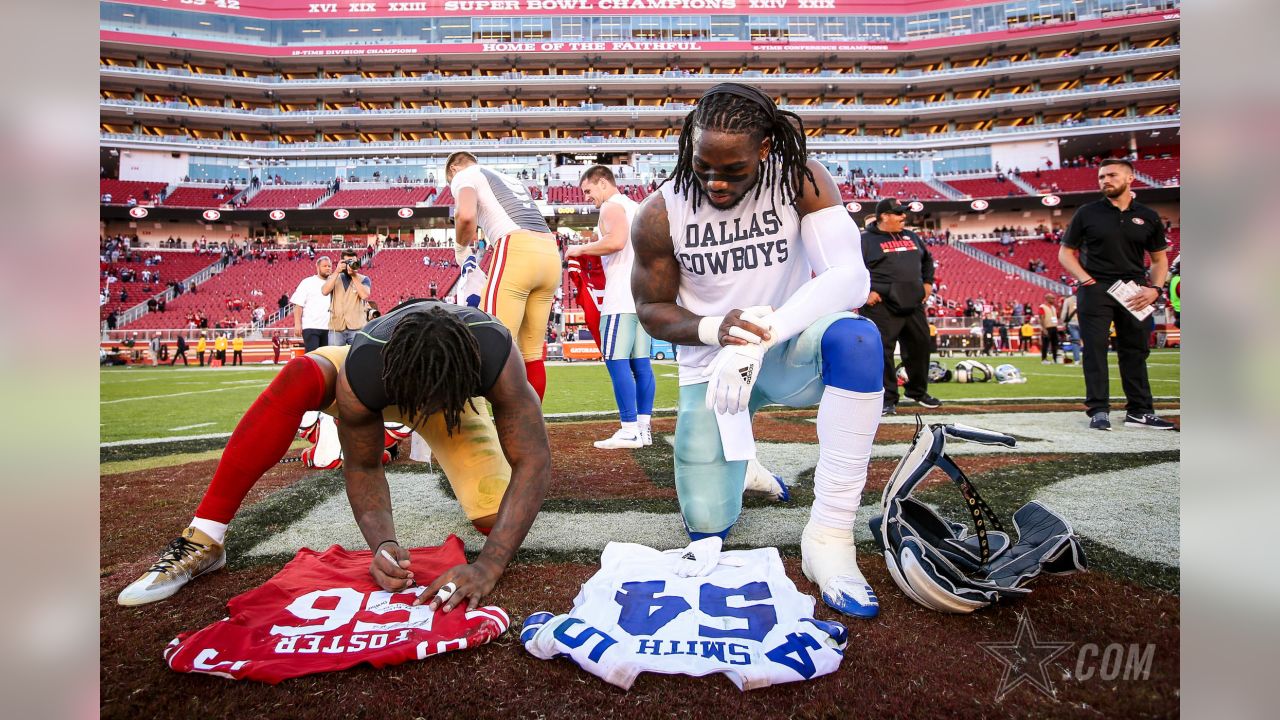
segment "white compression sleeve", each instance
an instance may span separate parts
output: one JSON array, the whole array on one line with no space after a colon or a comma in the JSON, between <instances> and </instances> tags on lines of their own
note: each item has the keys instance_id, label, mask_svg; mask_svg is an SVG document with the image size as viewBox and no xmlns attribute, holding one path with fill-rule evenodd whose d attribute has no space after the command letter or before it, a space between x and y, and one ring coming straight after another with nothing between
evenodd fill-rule
<instances>
[{"instance_id":1,"label":"white compression sleeve","mask_svg":"<svg viewBox=\"0 0 1280 720\"><path fill-rule=\"evenodd\" d=\"M770 332L775 342L781 342L797 335L822 316L859 307L865 303L870 287L869 273L863 262L859 229L843 206L836 205L807 215L800 222L802 244L809 262L816 276L803 285L779 308L768 319L772 327Z\"/></svg>"},{"instance_id":2,"label":"white compression sleeve","mask_svg":"<svg viewBox=\"0 0 1280 720\"><path fill-rule=\"evenodd\" d=\"M811 509L811 520L824 527L845 531L852 529L867 474L874 438L879 424L883 398L883 390L872 393L855 392L827 386L820 402L817 420L820 454L814 477L814 499Z\"/></svg>"}]
</instances>

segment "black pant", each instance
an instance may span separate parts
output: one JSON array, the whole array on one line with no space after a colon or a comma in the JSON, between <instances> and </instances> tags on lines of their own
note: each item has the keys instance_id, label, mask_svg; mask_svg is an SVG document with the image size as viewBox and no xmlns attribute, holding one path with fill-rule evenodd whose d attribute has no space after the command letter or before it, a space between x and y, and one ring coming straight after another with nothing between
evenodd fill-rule
<instances>
[{"instance_id":1,"label":"black pant","mask_svg":"<svg viewBox=\"0 0 1280 720\"><path fill-rule=\"evenodd\" d=\"M883 344L885 404L897 404L899 397L894 356L895 343L901 346L902 362L908 377L902 391L908 398L919 398L927 393L929 354L929 331L923 308L905 316L895 315L882 305L860 308L861 314L874 322L879 330Z\"/></svg>"},{"instance_id":2,"label":"black pant","mask_svg":"<svg viewBox=\"0 0 1280 720\"><path fill-rule=\"evenodd\" d=\"M305 351L310 352L328 344L328 329L304 329L302 332Z\"/></svg>"},{"instance_id":3,"label":"black pant","mask_svg":"<svg viewBox=\"0 0 1280 720\"><path fill-rule=\"evenodd\" d=\"M1056 361L1059 345L1059 337L1058 328L1056 327L1046 327L1042 333L1041 352L1042 360L1051 359Z\"/></svg>"},{"instance_id":4,"label":"black pant","mask_svg":"<svg viewBox=\"0 0 1280 720\"><path fill-rule=\"evenodd\" d=\"M1078 312L1083 349L1083 368L1086 390L1086 411L1089 415L1110 410L1107 353L1111 323L1115 322L1115 344L1122 384L1126 400L1126 412L1137 415L1153 412L1153 399L1151 393L1146 362L1149 355L1149 334L1145 323L1135 318L1127 309L1108 294L1107 289L1114 281L1098 279L1098 283L1081 288L1078 295Z\"/></svg>"},{"instance_id":5,"label":"black pant","mask_svg":"<svg viewBox=\"0 0 1280 720\"><path fill-rule=\"evenodd\" d=\"M185 366L189 364L188 361L185 348L177 352L173 357L170 363L172 365L176 365L177 359L181 358L183 361Z\"/></svg>"},{"instance_id":6,"label":"black pant","mask_svg":"<svg viewBox=\"0 0 1280 720\"><path fill-rule=\"evenodd\" d=\"M234 350L232 364L235 365L243 365L242 355L242 351L238 350Z\"/></svg>"}]
</instances>

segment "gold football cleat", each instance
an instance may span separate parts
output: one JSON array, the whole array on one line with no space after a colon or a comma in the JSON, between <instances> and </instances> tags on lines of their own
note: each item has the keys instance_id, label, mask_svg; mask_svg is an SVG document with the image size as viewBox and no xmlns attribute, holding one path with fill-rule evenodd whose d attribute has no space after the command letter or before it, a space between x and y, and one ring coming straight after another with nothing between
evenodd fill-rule
<instances>
[{"instance_id":1,"label":"gold football cleat","mask_svg":"<svg viewBox=\"0 0 1280 720\"><path fill-rule=\"evenodd\" d=\"M197 528L187 527L180 536L172 540L157 562L145 573L121 592L118 598L118 604L126 606L136 606L165 599L173 595L183 586L196 577L222 568L226 561L225 548Z\"/></svg>"}]
</instances>

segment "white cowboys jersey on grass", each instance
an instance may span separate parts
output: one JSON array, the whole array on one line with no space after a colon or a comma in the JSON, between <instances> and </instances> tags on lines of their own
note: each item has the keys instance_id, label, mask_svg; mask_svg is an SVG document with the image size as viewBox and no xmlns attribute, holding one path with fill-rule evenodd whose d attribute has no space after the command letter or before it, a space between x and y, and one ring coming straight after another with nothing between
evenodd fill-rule
<instances>
[{"instance_id":1,"label":"white cowboys jersey on grass","mask_svg":"<svg viewBox=\"0 0 1280 720\"><path fill-rule=\"evenodd\" d=\"M673 190L674 183L666 182L660 186L667 210L674 253L682 271L677 303L699 316L723 315L734 309L763 305L778 308L802 285L811 278L812 273L800 241L799 217L793 205L783 203L779 187L766 188L757 199L753 188L734 209L718 211L704 198L696 213L691 202ZM679 384L684 385L705 382L704 374L720 347L697 345L679 349Z\"/></svg>"},{"instance_id":2,"label":"white cowboys jersey on grass","mask_svg":"<svg viewBox=\"0 0 1280 720\"><path fill-rule=\"evenodd\" d=\"M636 313L635 304L631 289L631 277L634 260L634 251L627 231L626 242L622 249L614 253L600 256L606 277L603 305L600 310L602 315L629 313ZM615 203L622 206L625 211L629 228L639 207L638 203L619 192L608 199L605 203ZM598 238L603 237L597 224L596 232Z\"/></svg>"},{"instance_id":3,"label":"white cowboys jersey on grass","mask_svg":"<svg viewBox=\"0 0 1280 720\"><path fill-rule=\"evenodd\" d=\"M601 568L581 589L569 614L536 613L527 619L520 639L530 653L544 660L566 655L582 668L612 684L628 690L641 672L698 676L724 672L742 691L834 673L842 659L848 633L840 624L813 619L814 599L797 591L785 572L776 548L724 552L720 557L740 560L741 567L721 563L707 576L680 578L673 571L679 552L661 552L639 544L610 542L602 553Z\"/></svg>"}]
</instances>

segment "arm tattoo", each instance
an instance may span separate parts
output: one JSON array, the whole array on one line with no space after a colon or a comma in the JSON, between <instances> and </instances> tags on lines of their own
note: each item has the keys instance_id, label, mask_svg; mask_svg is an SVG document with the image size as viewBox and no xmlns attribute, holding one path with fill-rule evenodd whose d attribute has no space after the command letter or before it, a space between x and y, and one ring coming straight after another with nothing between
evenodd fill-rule
<instances>
[{"instance_id":1,"label":"arm tattoo","mask_svg":"<svg viewBox=\"0 0 1280 720\"><path fill-rule=\"evenodd\" d=\"M638 317L647 332L653 337L687 345L699 345L698 328L700 317L676 304L680 279L680 268L674 253L669 232L669 223L663 198L658 192L647 198L634 218L631 234L635 257L631 281Z\"/></svg>"},{"instance_id":2,"label":"arm tattoo","mask_svg":"<svg viewBox=\"0 0 1280 720\"><path fill-rule=\"evenodd\" d=\"M496 521L476 562L490 564L501 572L514 556L541 508L550 479L550 447L539 401L525 375L521 354L513 347L499 378L486 397L493 406L494 419L501 447L512 469L510 484L500 505Z\"/></svg>"},{"instance_id":3,"label":"arm tattoo","mask_svg":"<svg viewBox=\"0 0 1280 720\"><path fill-rule=\"evenodd\" d=\"M384 444L384 431L381 413L370 410L356 398L347 381L345 373L340 370L336 393L341 422L337 424L340 443L343 450L343 470L347 494L355 519L367 543L371 548L379 541L396 538L389 489L381 461Z\"/></svg>"}]
</instances>

